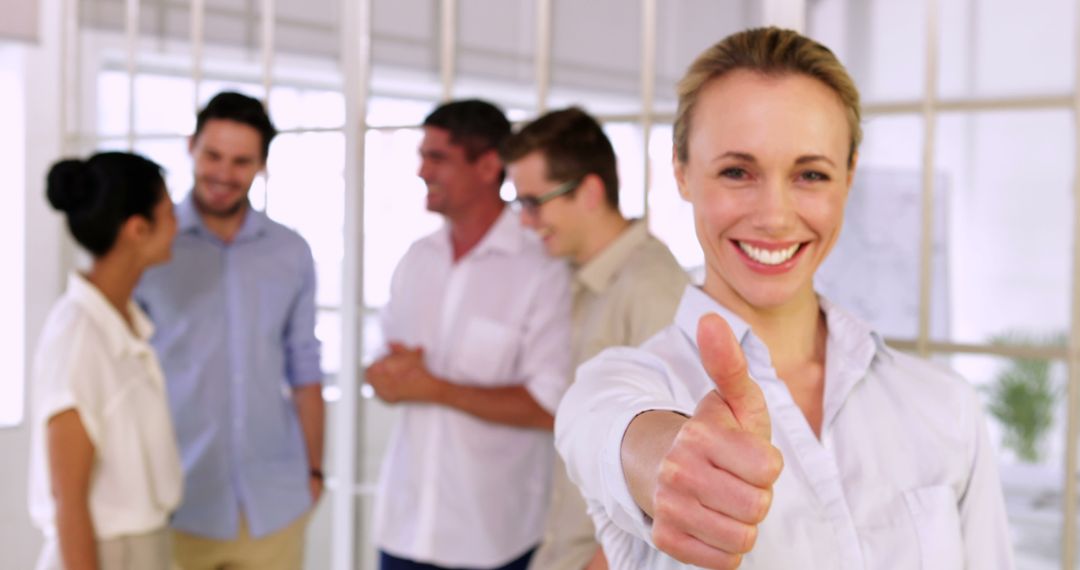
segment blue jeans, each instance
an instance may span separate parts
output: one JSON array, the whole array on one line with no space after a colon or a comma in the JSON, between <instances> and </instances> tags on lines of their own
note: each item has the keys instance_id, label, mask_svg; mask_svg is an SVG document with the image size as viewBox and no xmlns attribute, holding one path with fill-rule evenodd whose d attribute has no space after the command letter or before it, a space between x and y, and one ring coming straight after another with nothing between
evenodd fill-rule
<instances>
[{"instance_id":1,"label":"blue jeans","mask_svg":"<svg viewBox=\"0 0 1080 570\"><path fill-rule=\"evenodd\" d=\"M535 546L518 558L502 566L496 568L484 569L458 568L447 568L424 563L420 563L405 559L395 557L383 551L380 551L379 570L526 570L530 560L535 551Z\"/></svg>"}]
</instances>

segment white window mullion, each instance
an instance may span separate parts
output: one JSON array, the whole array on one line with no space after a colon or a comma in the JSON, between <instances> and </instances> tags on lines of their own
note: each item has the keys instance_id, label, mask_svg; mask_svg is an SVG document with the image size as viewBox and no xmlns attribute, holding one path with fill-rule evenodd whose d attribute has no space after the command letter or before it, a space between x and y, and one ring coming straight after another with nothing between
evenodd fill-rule
<instances>
[{"instance_id":1,"label":"white window mullion","mask_svg":"<svg viewBox=\"0 0 1080 570\"><path fill-rule=\"evenodd\" d=\"M448 101L452 99L453 95L456 72L455 66L457 41L457 0L441 0L440 5L440 48L439 52L440 60L440 73L443 101Z\"/></svg>"},{"instance_id":2,"label":"white window mullion","mask_svg":"<svg viewBox=\"0 0 1080 570\"><path fill-rule=\"evenodd\" d=\"M1080 174L1077 170L1080 163L1080 58L1078 58L1074 81L1073 110L1076 136L1074 145L1077 158L1073 162L1074 173L1073 190L1073 261L1072 274L1071 321L1069 343L1067 404L1066 449L1063 475L1064 479L1062 548L1062 569L1071 570L1076 566L1077 506L1077 493L1078 441L1080 437ZM1080 6L1077 7L1077 19L1074 23L1074 40L1080 46Z\"/></svg>"},{"instance_id":3,"label":"white window mullion","mask_svg":"<svg viewBox=\"0 0 1080 570\"><path fill-rule=\"evenodd\" d=\"M262 16L261 20L262 38L261 60L262 64L262 84L264 91L264 103L268 110L273 81L273 65L275 46L274 28L275 18L275 0L262 0Z\"/></svg>"},{"instance_id":4,"label":"white window mullion","mask_svg":"<svg viewBox=\"0 0 1080 570\"><path fill-rule=\"evenodd\" d=\"M366 529L357 529L357 507L358 457L363 457L365 435L357 418L360 411L358 388L362 382L361 367L361 353L363 344L364 256L364 180L367 109L370 90L371 50L371 0L341 0L343 20L341 39L346 112L345 136L346 145L344 210L341 327L341 361L336 385L339 397L333 404L331 438L333 463L331 473L331 569L336 570L351 570L357 567L358 538Z\"/></svg>"},{"instance_id":5,"label":"white window mullion","mask_svg":"<svg viewBox=\"0 0 1080 570\"><path fill-rule=\"evenodd\" d=\"M138 0L126 0L126 63L128 75L128 97L129 101L128 112L127 142L129 151L134 151L136 133L135 129L136 113L137 107L135 89L135 81L137 69L137 53L139 37L140 6Z\"/></svg>"},{"instance_id":6,"label":"white window mullion","mask_svg":"<svg viewBox=\"0 0 1080 570\"><path fill-rule=\"evenodd\" d=\"M652 171L649 153L655 101L656 69L657 37L658 32L657 13L657 0L642 0L642 53L641 76L641 114L640 119L642 131L643 173L643 192L642 196L644 217L648 218L648 198L652 184Z\"/></svg>"},{"instance_id":7,"label":"white window mullion","mask_svg":"<svg viewBox=\"0 0 1080 570\"><path fill-rule=\"evenodd\" d=\"M204 51L205 34L204 29L206 11L205 7L205 0L192 0L190 13L191 29L191 50L192 60L191 77L193 84L193 109L198 112L201 102L201 87L203 79Z\"/></svg>"},{"instance_id":8,"label":"white window mullion","mask_svg":"<svg viewBox=\"0 0 1080 570\"><path fill-rule=\"evenodd\" d=\"M938 33L938 8L936 0L926 0L926 61L922 110L923 123L921 222L920 273L919 306L917 348L918 354L924 357L928 355L929 332L931 317L933 254L934 209L935 132L937 113L936 103L937 97Z\"/></svg>"},{"instance_id":9,"label":"white window mullion","mask_svg":"<svg viewBox=\"0 0 1080 570\"><path fill-rule=\"evenodd\" d=\"M552 35L552 0L536 0L536 27L535 64L535 76L537 95L537 115L546 113L549 98L551 77Z\"/></svg>"}]
</instances>

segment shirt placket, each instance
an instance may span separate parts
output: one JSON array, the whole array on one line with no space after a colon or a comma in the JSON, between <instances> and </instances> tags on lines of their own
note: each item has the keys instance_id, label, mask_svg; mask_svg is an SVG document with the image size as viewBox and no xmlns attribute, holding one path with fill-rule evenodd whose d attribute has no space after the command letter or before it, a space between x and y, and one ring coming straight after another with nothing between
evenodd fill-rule
<instances>
[{"instance_id":1,"label":"shirt placket","mask_svg":"<svg viewBox=\"0 0 1080 570\"><path fill-rule=\"evenodd\" d=\"M237 265L237 253L235 245L228 245L223 248L224 277L223 281L226 312L227 350L229 366L228 376L224 380L228 382L229 406L230 416L228 420L231 446L229 455L231 479L242 509L249 507L249 497L244 483L243 460L247 450L245 425L246 411L246 402L244 391L244 378L247 373L244 335L246 330L243 311L245 301L239 269Z\"/></svg>"},{"instance_id":2,"label":"shirt placket","mask_svg":"<svg viewBox=\"0 0 1080 570\"><path fill-rule=\"evenodd\" d=\"M432 421L425 425L427 433L421 435L423 446L421 461L422 485L418 502L420 511L417 516L417 551L430 556L436 551L435 537L439 535L436 528L440 523L438 512L440 498L438 493L439 473L438 467L453 459L441 457L447 447L442 444L440 423L444 414L437 413L432 415ZM449 371L455 336L461 334L458 316L465 297L468 273L469 258L465 258L450 266L442 296L438 325L438 345L443 349L434 354L434 362L428 363L436 373Z\"/></svg>"},{"instance_id":3,"label":"shirt placket","mask_svg":"<svg viewBox=\"0 0 1080 570\"><path fill-rule=\"evenodd\" d=\"M815 437L802 411L795 403L790 393L781 380L774 378L763 383L774 425L788 441L802 472L802 476L817 498L826 517L831 523L836 534L842 570L865 570L859 539L844 490L843 483L834 454Z\"/></svg>"}]
</instances>

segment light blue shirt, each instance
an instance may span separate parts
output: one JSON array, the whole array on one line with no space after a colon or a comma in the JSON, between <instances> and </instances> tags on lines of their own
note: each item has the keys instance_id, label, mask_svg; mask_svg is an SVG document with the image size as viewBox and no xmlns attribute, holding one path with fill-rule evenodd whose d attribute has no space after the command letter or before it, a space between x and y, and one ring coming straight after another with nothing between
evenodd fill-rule
<instances>
[{"instance_id":1,"label":"light blue shirt","mask_svg":"<svg viewBox=\"0 0 1080 570\"><path fill-rule=\"evenodd\" d=\"M253 536L261 537L286 526L311 508L307 452L290 390L321 381L320 345L315 336L315 279L313 258L306 242L296 233L250 209L233 243L225 244L204 226L189 197L176 208L179 226L171 262L146 272L134 295L157 328L152 340L165 372L169 398L184 469L184 498L171 523L181 531L224 541L236 537L241 508Z\"/></svg>"},{"instance_id":2,"label":"light blue shirt","mask_svg":"<svg viewBox=\"0 0 1080 570\"><path fill-rule=\"evenodd\" d=\"M611 348L581 366L556 415L556 444L572 480L581 488L612 570L687 570L692 568L657 550L652 541L652 525L630 494L621 466L621 441L633 417L648 410L668 410L689 416L714 385L701 364L696 339L697 322L705 313L716 312L726 319L746 356L750 374L762 389L772 424L773 443L784 456L784 468L773 489L773 502L752 550L739 567L744 570L803 568L847 570L906 569L956 569L1007 570L1013 568L1011 545L996 459L975 388L950 371L889 348L865 323L824 299L819 300L828 325L821 437L817 437L772 364L767 346L747 324L696 287L687 287L672 324L638 348Z\"/></svg>"}]
</instances>

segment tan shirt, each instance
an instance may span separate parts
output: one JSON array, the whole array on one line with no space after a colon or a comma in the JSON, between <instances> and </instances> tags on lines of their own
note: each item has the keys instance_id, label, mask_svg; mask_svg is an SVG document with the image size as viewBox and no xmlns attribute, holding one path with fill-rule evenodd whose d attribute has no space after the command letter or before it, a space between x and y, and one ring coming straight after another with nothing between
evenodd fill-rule
<instances>
[{"instance_id":1,"label":"tan shirt","mask_svg":"<svg viewBox=\"0 0 1080 570\"><path fill-rule=\"evenodd\" d=\"M609 246L577 271L574 277L572 355L574 368L609 347L639 345L672 322L678 305L689 278L665 245L649 233L645 220L636 220ZM576 487L568 480L563 462L556 460L551 502L543 543L531 561L530 570L580 570L586 566L598 547L594 537L594 527L586 511L586 505Z\"/></svg>"},{"instance_id":2,"label":"tan shirt","mask_svg":"<svg viewBox=\"0 0 1080 570\"><path fill-rule=\"evenodd\" d=\"M647 225L643 220L635 220L613 243L576 272L574 281L573 314L573 363L574 368L610 346L637 346L672 322L676 309L689 278L666 246L648 232Z\"/></svg>"}]
</instances>

